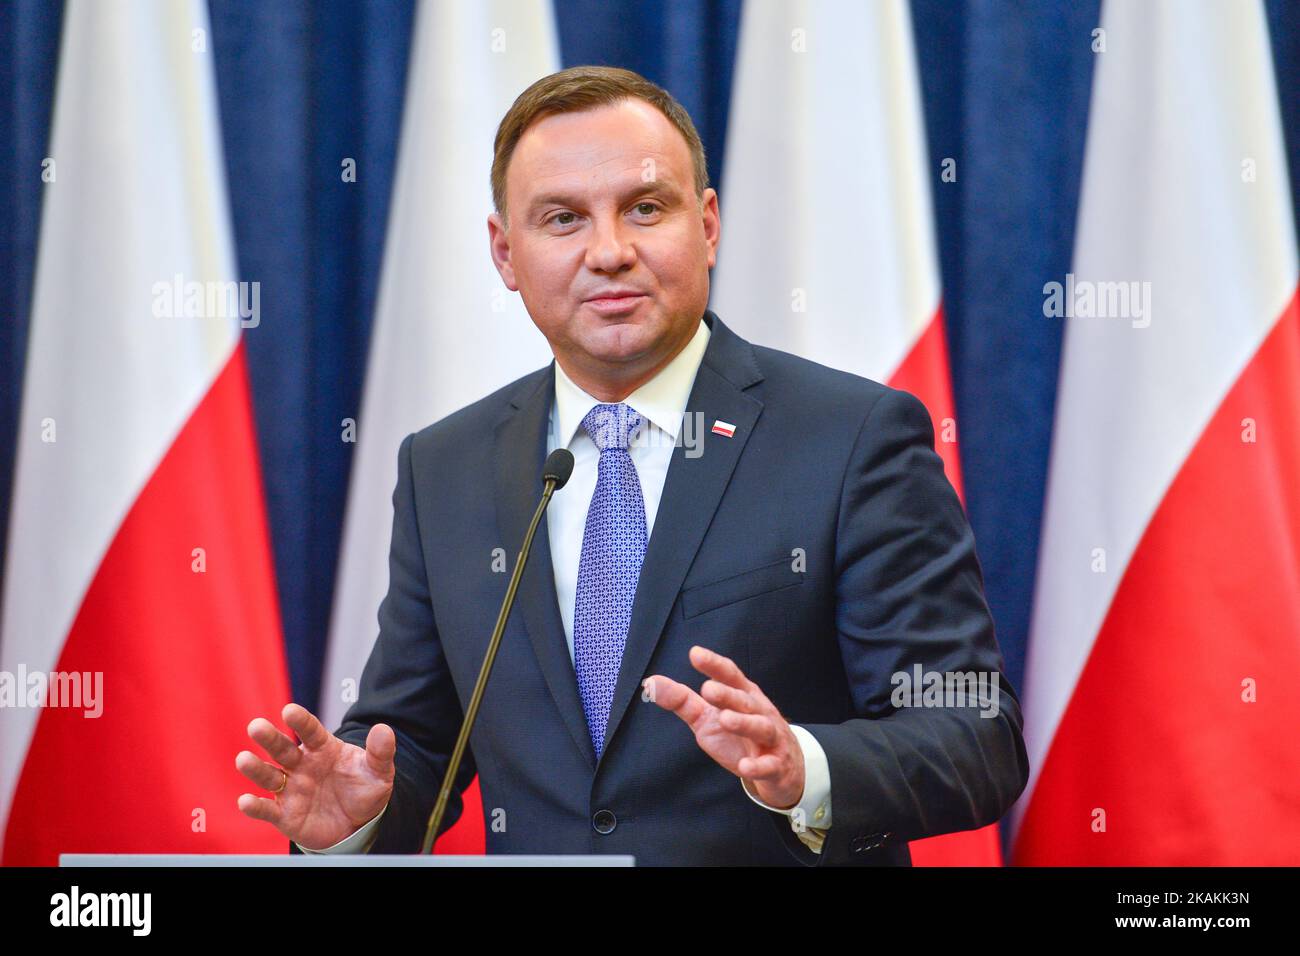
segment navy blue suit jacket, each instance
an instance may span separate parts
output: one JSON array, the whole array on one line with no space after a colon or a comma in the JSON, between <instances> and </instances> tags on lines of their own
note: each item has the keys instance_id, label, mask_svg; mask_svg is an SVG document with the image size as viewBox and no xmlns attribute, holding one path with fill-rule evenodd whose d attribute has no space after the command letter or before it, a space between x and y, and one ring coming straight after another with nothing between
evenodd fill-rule
<instances>
[{"instance_id":1,"label":"navy blue suit jacket","mask_svg":"<svg viewBox=\"0 0 1300 956\"><path fill-rule=\"evenodd\" d=\"M555 593L546 521L541 521L443 829L461 813L459 794L478 772L490 853L633 854L639 864L910 864L907 841L996 822L1020 795L1029 774L1018 701L1004 675L969 524L933 448L933 427L924 406L911 394L746 341L706 311L712 333L687 405L705 421L699 454L675 447L639 581L602 755L595 760ZM379 609L379 633L354 703L336 734L362 747L372 724L386 722L397 735L396 784L371 853L417 853L510 576L492 570L495 548L514 560L539 496L555 372L547 365L403 440L398 458L388 592ZM732 658L793 723L804 725L824 747L830 768L832 823L819 855L800 842L785 817L751 802L737 778L705 755L679 717L641 698L641 679L658 672L698 689L704 678L687 661L695 643ZM998 673L1002 691L997 716L982 716L979 707L902 708L891 705L891 676L920 663L926 671ZM708 431L718 419L736 425L732 438Z\"/></svg>"}]
</instances>

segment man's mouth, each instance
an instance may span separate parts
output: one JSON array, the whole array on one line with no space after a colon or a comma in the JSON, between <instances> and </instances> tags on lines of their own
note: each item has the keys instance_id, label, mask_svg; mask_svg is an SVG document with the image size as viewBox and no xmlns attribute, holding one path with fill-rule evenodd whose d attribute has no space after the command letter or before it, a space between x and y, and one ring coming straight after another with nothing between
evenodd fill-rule
<instances>
[{"instance_id":1,"label":"man's mouth","mask_svg":"<svg viewBox=\"0 0 1300 956\"><path fill-rule=\"evenodd\" d=\"M589 306L594 310L602 314L618 314L631 311L639 305L642 300L648 297L644 294L639 292L618 290L610 292L585 300L584 304Z\"/></svg>"}]
</instances>

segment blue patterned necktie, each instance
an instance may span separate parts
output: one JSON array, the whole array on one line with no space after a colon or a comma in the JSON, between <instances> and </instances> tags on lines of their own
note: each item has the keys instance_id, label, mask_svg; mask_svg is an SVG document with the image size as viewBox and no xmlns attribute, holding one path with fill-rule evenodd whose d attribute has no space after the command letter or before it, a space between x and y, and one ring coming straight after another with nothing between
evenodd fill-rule
<instances>
[{"instance_id":1,"label":"blue patterned necktie","mask_svg":"<svg viewBox=\"0 0 1300 956\"><path fill-rule=\"evenodd\" d=\"M639 479L628 448L630 437L644 418L626 403L595 405L581 423L600 450L597 481L586 518L577 582L573 630L575 670L587 722L597 759L601 754L613 696L630 621L632 605L647 544L645 508Z\"/></svg>"}]
</instances>

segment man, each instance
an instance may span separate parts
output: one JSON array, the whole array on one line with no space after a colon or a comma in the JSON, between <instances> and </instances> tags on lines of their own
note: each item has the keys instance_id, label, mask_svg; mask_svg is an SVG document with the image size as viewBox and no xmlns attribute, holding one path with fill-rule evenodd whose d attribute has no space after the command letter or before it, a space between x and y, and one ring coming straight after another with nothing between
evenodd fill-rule
<instances>
[{"instance_id":1,"label":"man","mask_svg":"<svg viewBox=\"0 0 1300 956\"><path fill-rule=\"evenodd\" d=\"M460 814L459 792L479 773L489 853L632 853L640 864L910 864L907 841L997 821L1024 788L1028 772L1018 701L1006 684L969 526L941 467L926 409L909 394L742 340L705 306L720 232L716 191L708 187L703 150L689 116L666 92L630 71L582 66L541 79L517 99L497 130L489 236L495 267L551 344L556 361L404 440L399 451L388 593L379 610L380 630L358 696L335 735L298 704L282 712L300 746L261 717L248 730L275 763L241 751L236 766L273 797L240 796L241 811L274 824L306 852L418 852L509 576L501 555L515 555L540 493L540 468L550 449L569 447L576 465L538 532L443 828ZM946 696L897 692L919 674L949 675ZM953 674L982 680L954 687Z\"/></svg>"}]
</instances>

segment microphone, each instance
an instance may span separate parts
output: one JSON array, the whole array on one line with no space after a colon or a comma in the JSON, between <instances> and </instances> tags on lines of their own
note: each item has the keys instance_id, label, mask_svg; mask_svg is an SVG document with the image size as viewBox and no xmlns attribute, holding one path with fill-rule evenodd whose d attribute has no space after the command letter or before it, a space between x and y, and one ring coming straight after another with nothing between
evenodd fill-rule
<instances>
[{"instance_id":1,"label":"microphone","mask_svg":"<svg viewBox=\"0 0 1300 956\"><path fill-rule=\"evenodd\" d=\"M558 448L547 457L542 471L543 493L528 528L495 625L435 806L429 819L421 853L431 855L438 830L450 796L454 780L465 751L501 640L538 524L554 492L564 486L571 476L574 466L574 456L566 448Z\"/></svg>"}]
</instances>

